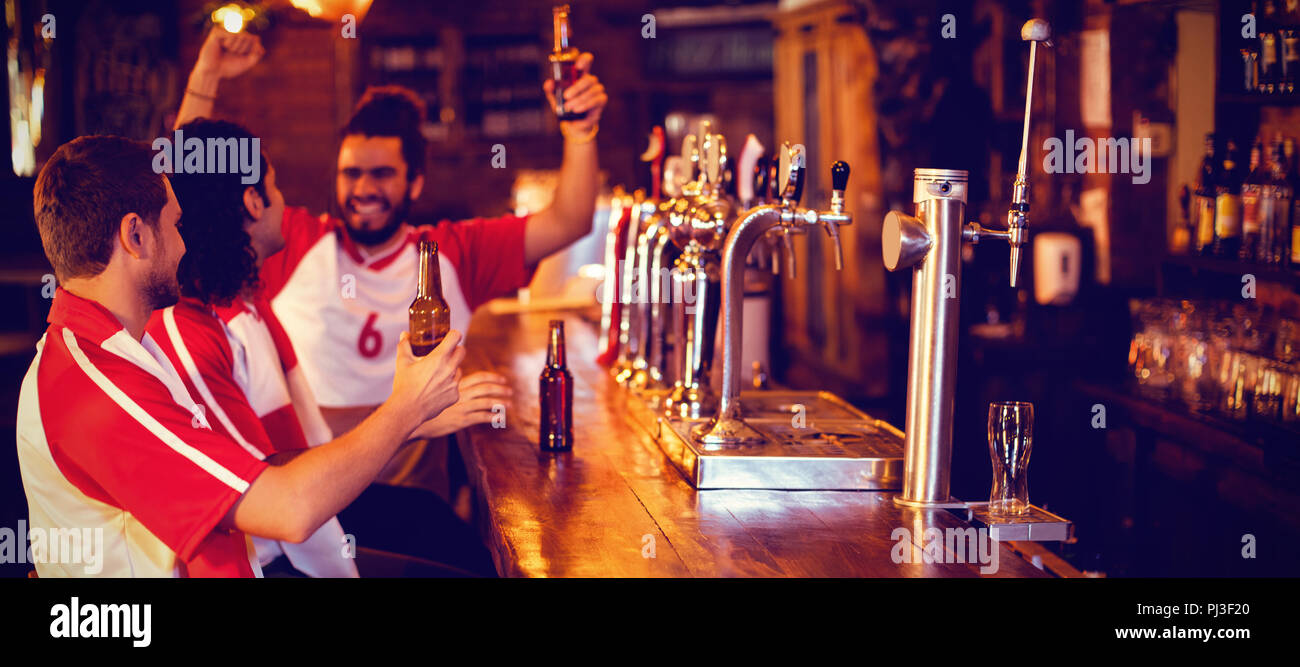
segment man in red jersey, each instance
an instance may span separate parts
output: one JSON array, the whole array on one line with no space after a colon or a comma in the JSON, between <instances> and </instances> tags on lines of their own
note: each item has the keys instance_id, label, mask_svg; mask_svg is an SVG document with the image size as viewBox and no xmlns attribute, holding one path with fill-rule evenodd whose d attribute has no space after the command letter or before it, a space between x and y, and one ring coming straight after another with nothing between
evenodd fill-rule
<instances>
[{"instance_id":1,"label":"man in red jersey","mask_svg":"<svg viewBox=\"0 0 1300 667\"><path fill-rule=\"evenodd\" d=\"M182 296L178 304L155 312L146 329L180 372L193 396L199 399L213 428L230 436L256 457L271 460L292 455L332 439L330 431L297 362L296 353L268 302L260 295L258 269L263 260L285 246L280 232L285 200L276 184L276 170L265 154L254 157L260 161L259 180L246 179L239 173L176 173L169 178L178 201L185 210L181 232L188 249L177 270ZM380 526L348 522L348 539L338 521L332 519L301 545L254 539L264 569L282 554L286 558L270 567L271 572L291 569L310 576L344 577L366 575L368 559L354 565L355 547L369 547L365 555L402 548L412 540L396 540ZM412 554L459 570L487 574L492 570L463 556L482 550L480 541L429 509L433 499L409 493L387 505L389 511L411 516L402 532L426 534L425 543L438 548ZM247 129L227 121L200 119L182 125L183 137L217 145L249 144L254 137ZM365 505L384 504L364 493Z\"/></svg>"},{"instance_id":2,"label":"man in red jersey","mask_svg":"<svg viewBox=\"0 0 1300 667\"><path fill-rule=\"evenodd\" d=\"M564 152L552 205L527 217L507 216L415 226L407 222L407 213L425 186L426 141L421 133L424 106L411 91L391 86L366 92L342 134L335 181L336 203L342 217L314 216L303 208L287 207L283 227L286 248L263 263L262 276L267 296L298 353L299 362L333 430L339 433L365 417L388 394L392 371L383 360L391 356L399 334L408 328L407 308L416 292L416 241L426 238L438 242L444 296L452 309L452 327L464 331L473 310L491 299L527 285L538 262L591 232L598 188L598 165L595 139L607 96L601 83L590 73L592 54L581 54L577 66L582 76L566 90L566 108L587 115L579 120L560 123ZM241 74L259 60L263 50L254 35L231 35L215 28L201 49L176 122L210 115L220 80ZM427 437L449 434L472 424L491 421L493 405L509 392L500 378L472 378L480 381L462 389L462 402L421 431ZM551 97L554 84L547 80L543 90Z\"/></svg>"},{"instance_id":3,"label":"man in red jersey","mask_svg":"<svg viewBox=\"0 0 1300 667\"><path fill-rule=\"evenodd\" d=\"M40 576L257 576L261 571L248 535L296 543L306 540L365 489L392 454L417 426L456 402L460 359L458 331L426 358L415 358L404 339L398 346L393 395L356 430L277 465L269 465L226 434L215 432L173 365L144 328L154 310L175 304L180 294L175 272L186 248L176 226L182 213L167 179L152 170L153 154L147 146L121 137L82 137L59 148L42 169L34 191L35 216L46 254L59 281L47 329L21 388L17 432L18 455L33 531L91 530L103 535L100 572L90 573L51 553L33 553Z\"/></svg>"}]
</instances>

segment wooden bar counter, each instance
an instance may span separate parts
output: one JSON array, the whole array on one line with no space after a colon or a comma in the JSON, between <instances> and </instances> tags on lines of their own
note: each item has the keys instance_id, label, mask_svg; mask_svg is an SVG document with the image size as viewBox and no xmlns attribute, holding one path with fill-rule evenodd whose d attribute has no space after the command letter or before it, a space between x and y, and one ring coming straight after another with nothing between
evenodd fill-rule
<instances>
[{"instance_id":1,"label":"wooden bar counter","mask_svg":"<svg viewBox=\"0 0 1300 667\"><path fill-rule=\"evenodd\" d=\"M596 329L571 310L497 315L484 308L474 318L468 335L465 371L491 370L509 377L516 394L506 413L506 428L475 426L459 439L475 495L477 521L501 576L598 577L981 577L979 563L923 563L921 548L926 528L966 527L965 523L946 511L903 510L894 504L890 492L695 490L638 427L625 419L625 392L594 360L598 347ZM548 323L552 319L565 319L568 365L574 377L574 451L561 454L542 453L538 446L538 376L544 363ZM997 577L1049 577L1006 544L999 545ZM911 535L910 563L894 563L890 551L900 552L891 536L901 526Z\"/></svg>"}]
</instances>

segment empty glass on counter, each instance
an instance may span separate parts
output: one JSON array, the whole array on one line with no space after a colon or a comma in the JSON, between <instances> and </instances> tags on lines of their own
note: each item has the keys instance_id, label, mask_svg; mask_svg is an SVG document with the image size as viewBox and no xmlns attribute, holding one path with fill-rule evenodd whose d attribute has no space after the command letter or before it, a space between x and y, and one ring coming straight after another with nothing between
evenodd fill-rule
<instances>
[{"instance_id":1,"label":"empty glass on counter","mask_svg":"<svg viewBox=\"0 0 1300 667\"><path fill-rule=\"evenodd\" d=\"M994 516L1018 516L1028 511L1027 468L1032 447L1033 417L1033 404L1026 402L994 402L989 405L988 428L988 441L993 470L993 482L989 503L989 512Z\"/></svg>"}]
</instances>

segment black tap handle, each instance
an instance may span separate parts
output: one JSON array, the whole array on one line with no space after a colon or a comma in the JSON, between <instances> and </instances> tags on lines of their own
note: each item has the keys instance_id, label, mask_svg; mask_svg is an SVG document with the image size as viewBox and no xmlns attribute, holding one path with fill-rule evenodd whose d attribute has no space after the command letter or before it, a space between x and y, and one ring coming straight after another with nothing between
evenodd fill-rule
<instances>
[{"instance_id":1,"label":"black tap handle","mask_svg":"<svg viewBox=\"0 0 1300 667\"><path fill-rule=\"evenodd\" d=\"M804 187L806 172L806 168L801 166L792 166L791 169L795 182L792 199L792 203L797 205L801 200Z\"/></svg>"},{"instance_id":2,"label":"black tap handle","mask_svg":"<svg viewBox=\"0 0 1300 667\"><path fill-rule=\"evenodd\" d=\"M760 156L755 164L754 171L750 176L754 183L753 191L755 200L761 203L767 201L767 164L768 158L764 156Z\"/></svg>"},{"instance_id":3,"label":"black tap handle","mask_svg":"<svg viewBox=\"0 0 1300 667\"><path fill-rule=\"evenodd\" d=\"M833 190L842 191L846 190L848 181L850 174L850 168L848 163L844 161L836 161L831 168L831 172L832 186Z\"/></svg>"}]
</instances>

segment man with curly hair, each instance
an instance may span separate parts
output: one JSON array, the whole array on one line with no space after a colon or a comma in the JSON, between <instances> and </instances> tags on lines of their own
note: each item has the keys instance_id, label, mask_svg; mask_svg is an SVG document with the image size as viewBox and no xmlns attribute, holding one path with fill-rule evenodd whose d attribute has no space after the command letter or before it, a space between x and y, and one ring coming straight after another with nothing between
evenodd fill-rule
<instances>
[{"instance_id":1,"label":"man with curly hair","mask_svg":"<svg viewBox=\"0 0 1300 667\"><path fill-rule=\"evenodd\" d=\"M285 206L272 167L261 154L257 181L246 185L244 176L232 170L226 173L173 173L171 180L179 205L186 211L181 230L188 250L177 267L182 296L176 305L154 312L146 329L177 368L191 394L200 398L208 421L258 458L274 462L290 458L308 447L333 439L297 364L293 349L268 304L258 297L260 259L283 247L278 222ZM265 569L279 556L284 554L295 569L312 577L358 577L354 558L337 517L332 517L302 545L254 538L260 565ZM253 135L235 123L198 119L180 128L187 138L249 145Z\"/></svg>"},{"instance_id":2,"label":"man with curly hair","mask_svg":"<svg viewBox=\"0 0 1300 667\"><path fill-rule=\"evenodd\" d=\"M452 308L452 328L467 328L471 312L483 303L527 285L540 260L563 249L592 231L598 185L598 163L595 139L608 97L600 81L590 73L593 56L584 52L577 61L580 79L565 89L565 108L585 116L559 123L565 146L552 205L527 217L506 216L413 226L406 217L425 186L426 139L422 133L425 105L411 90L392 86L368 89L343 129L336 167L335 190L339 216L313 216L303 208L287 207L283 222L286 249L264 262L261 273L266 293L300 355L301 366L335 433L366 417L387 394L392 371L381 361L390 356L398 336L408 327L407 308L416 291L416 242L426 239L438 242L444 296ZM221 80L242 74L260 60L263 50L255 35L230 35L215 28L201 49L176 122L209 115ZM493 406L511 393L502 376L476 373L461 384L462 401L422 429L424 437L442 436L493 418ZM385 475L400 483L404 473L397 464ZM542 87L554 105L553 82L547 80Z\"/></svg>"}]
</instances>

